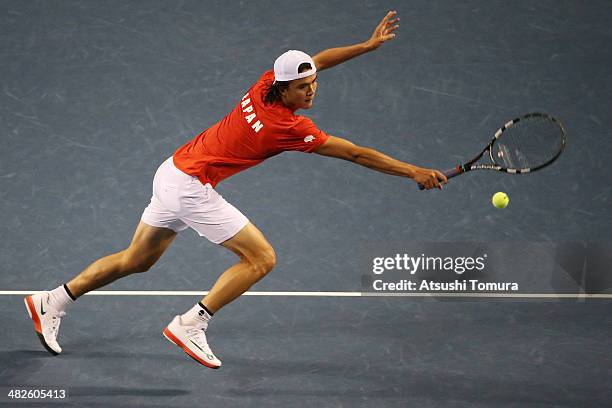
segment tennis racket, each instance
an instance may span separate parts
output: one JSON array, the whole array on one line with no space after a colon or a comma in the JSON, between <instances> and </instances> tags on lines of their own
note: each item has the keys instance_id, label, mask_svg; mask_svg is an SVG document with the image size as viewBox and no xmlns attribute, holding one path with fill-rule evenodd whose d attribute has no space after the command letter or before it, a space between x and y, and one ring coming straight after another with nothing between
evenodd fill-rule
<instances>
[{"instance_id":1,"label":"tennis racket","mask_svg":"<svg viewBox=\"0 0 612 408\"><path fill-rule=\"evenodd\" d=\"M554 117L545 113L529 113L508 122L496 131L492 140L476 157L465 163L443 172L448 179L472 170L494 170L511 174L524 174L539 170L553 163L562 153L566 144L566 132L562 124ZM491 163L476 164L487 152ZM425 186L419 185L420 190Z\"/></svg>"}]
</instances>

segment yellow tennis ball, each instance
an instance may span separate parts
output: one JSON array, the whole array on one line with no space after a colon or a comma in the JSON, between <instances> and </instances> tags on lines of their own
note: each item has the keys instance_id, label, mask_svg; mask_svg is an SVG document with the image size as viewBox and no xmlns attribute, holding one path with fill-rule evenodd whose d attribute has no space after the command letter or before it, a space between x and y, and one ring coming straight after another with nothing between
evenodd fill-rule
<instances>
[{"instance_id":1,"label":"yellow tennis ball","mask_svg":"<svg viewBox=\"0 0 612 408\"><path fill-rule=\"evenodd\" d=\"M503 192L498 192L493 195L492 200L492 204L497 208L505 208L509 203L509 198L507 194Z\"/></svg>"}]
</instances>

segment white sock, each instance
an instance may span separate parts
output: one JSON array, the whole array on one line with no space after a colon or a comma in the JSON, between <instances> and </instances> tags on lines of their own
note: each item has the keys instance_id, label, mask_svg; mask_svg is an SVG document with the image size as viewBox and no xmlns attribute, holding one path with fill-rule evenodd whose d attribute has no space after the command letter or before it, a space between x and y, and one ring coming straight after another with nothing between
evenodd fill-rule
<instances>
[{"instance_id":1,"label":"white sock","mask_svg":"<svg viewBox=\"0 0 612 408\"><path fill-rule=\"evenodd\" d=\"M64 311L68 305L74 303L74 301L67 292L63 284L55 289L49 292L49 297L48 301L49 305L58 310L59 311Z\"/></svg>"},{"instance_id":2,"label":"white sock","mask_svg":"<svg viewBox=\"0 0 612 408\"><path fill-rule=\"evenodd\" d=\"M207 329L208 323L212 316L204 309L199 302L188 311L181 316L181 321L182 325L196 326L205 330Z\"/></svg>"}]
</instances>

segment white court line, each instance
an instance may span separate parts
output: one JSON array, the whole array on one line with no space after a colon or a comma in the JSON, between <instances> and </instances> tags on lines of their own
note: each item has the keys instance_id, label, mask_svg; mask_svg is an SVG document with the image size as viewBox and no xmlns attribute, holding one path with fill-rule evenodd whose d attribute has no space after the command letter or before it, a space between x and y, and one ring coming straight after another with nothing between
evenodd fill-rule
<instances>
[{"instance_id":1,"label":"white court line","mask_svg":"<svg viewBox=\"0 0 612 408\"><path fill-rule=\"evenodd\" d=\"M586 294L582 293L562 294L512 293L437 293L433 292L419 293L393 293L383 292L379 293L373 292L339 292L317 291L304 292L292 291L247 291L242 295L249 296L286 296L309 297L442 297L465 298L550 298L557 299L561 298L582 299L612 299L612 294ZM86 295L103 296L201 296L206 295L209 291L126 291L118 290L106 291L102 290L87 293ZM0 290L0 295L26 295L39 292L30 290L14 291Z\"/></svg>"}]
</instances>

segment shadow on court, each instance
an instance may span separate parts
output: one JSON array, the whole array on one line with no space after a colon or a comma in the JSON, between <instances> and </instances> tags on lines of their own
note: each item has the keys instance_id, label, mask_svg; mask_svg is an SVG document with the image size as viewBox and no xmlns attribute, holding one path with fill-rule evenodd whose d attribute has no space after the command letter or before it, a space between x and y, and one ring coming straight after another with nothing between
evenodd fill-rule
<instances>
[{"instance_id":1,"label":"shadow on court","mask_svg":"<svg viewBox=\"0 0 612 408\"><path fill-rule=\"evenodd\" d=\"M341 376L347 384L368 383L367 387L359 386L331 389L327 387L317 387L306 384L289 387L265 385L244 386L227 389L227 394L242 397L263 397L271 395L280 395L297 398L310 397L314 395L326 398L342 398L349 402L371 399L380 399L380 404L384 405L387 399L413 400L424 399L433 400L441 403L461 402L476 406L496 406L533 404L571 406L603 406L606 402L602 390L596 387L577 386L572 389L573 395L566 395L565 386L527 380L500 377L496 379L444 372L444 370L426 371L408 371L399 376L388 376L377 370L367 373L363 373L363 365L340 365L326 362L289 364L284 361L241 360L240 364L251 369L238 371L243 377L260 376L270 377L272 383L279 379L294 375L296 371L319 376L335 378Z\"/></svg>"}]
</instances>

